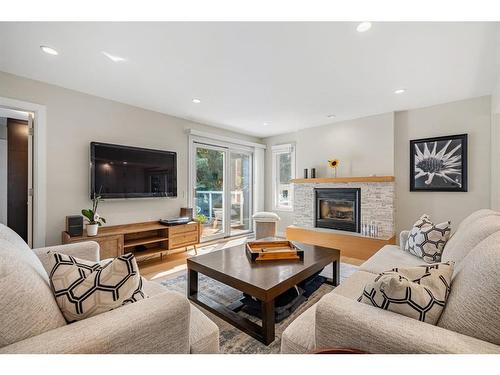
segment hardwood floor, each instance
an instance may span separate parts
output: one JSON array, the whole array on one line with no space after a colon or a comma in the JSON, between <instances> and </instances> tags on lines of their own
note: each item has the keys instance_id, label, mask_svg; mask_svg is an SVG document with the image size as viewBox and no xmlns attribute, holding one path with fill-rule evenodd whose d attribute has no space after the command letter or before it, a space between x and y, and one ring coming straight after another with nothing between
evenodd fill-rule
<instances>
[{"instance_id":1,"label":"hardwood floor","mask_svg":"<svg viewBox=\"0 0 500 375\"><path fill-rule=\"evenodd\" d=\"M174 274L186 269L186 258L196 255L193 248L189 248L188 251L182 251L163 256L163 259L158 258L147 260L139 263L141 275L147 279L160 282L170 277ZM245 242L246 237L240 237L209 242L199 246L198 249L198 254L201 254L223 248L237 245ZM358 266L364 262L363 260L341 256L341 262L343 262Z\"/></svg>"}]
</instances>

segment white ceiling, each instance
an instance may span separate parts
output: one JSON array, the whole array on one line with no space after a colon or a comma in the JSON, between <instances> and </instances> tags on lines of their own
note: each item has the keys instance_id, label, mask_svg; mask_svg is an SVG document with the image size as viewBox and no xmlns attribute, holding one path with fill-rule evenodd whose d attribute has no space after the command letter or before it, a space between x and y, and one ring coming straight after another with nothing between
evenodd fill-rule
<instances>
[{"instance_id":1,"label":"white ceiling","mask_svg":"<svg viewBox=\"0 0 500 375\"><path fill-rule=\"evenodd\" d=\"M261 137L288 132L338 121L396 110L419 107L472 97L490 94L500 72L500 23L375 23L369 32L357 33L355 23L335 22L319 23L15 23L0 23L0 70L164 113ZM40 52L39 45L48 45L59 51L59 56L51 56ZM127 58L126 62L114 63L102 55L102 51ZM404 88L408 91L400 96L392 93L396 88ZM201 104L192 103L193 98L201 98ZM330 114L336 114L335 120L326 117Z\"/></svg>"}]
</instances>

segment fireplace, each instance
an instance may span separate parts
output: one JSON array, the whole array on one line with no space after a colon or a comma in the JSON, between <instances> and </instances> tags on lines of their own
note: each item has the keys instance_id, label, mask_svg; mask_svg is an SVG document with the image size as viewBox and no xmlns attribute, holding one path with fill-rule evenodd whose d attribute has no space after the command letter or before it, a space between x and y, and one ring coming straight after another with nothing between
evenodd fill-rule
<instances>
[{"instance_id":1,"label":"fireplace","mask_svg":"<svg viewBox=\"0 0 500 375\"><path fill-rule=\"evenodd\" d=\"M360 210L361 206L361 188L316 188L315 191L315 227L341 230L355 232L360 232L361 228L361 214Z\"/></svg>"}]
</instances>

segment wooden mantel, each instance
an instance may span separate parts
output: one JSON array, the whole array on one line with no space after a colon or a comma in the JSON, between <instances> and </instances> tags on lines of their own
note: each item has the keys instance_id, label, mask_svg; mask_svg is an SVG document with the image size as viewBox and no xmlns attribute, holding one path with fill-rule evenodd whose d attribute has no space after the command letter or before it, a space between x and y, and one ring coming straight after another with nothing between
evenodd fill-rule
<instances>
[{"instance_id":1,"label":"wooden mantel","mask_svg":"<svg viewBox=\"0 0 500 375\"><path fill-rule=\"evenodd\" d=\"M367 183L374 182L391 182L395 181L395 176L369 176L365 177L348 177L326 178L318 178L296 179L290 180L294 183L344 183L369 182Z\"/></svg>"}]
</instances>

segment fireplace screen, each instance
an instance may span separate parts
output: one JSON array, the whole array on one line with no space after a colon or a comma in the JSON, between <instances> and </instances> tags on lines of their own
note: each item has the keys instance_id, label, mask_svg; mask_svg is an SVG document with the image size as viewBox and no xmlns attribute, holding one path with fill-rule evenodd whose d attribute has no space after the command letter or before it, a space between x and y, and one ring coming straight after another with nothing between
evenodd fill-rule
<instances>
[{"instance_id":1,"label":"fireplace screen","mask_svg":"<svg viewBox=\"0 0 500 375\"><path fill-rule=\"evenodd\" d=\"M349 222L353 222L355 216L354 212L355 206L355 202L344 200L324 199L326 200L320 199L320 215L321 219L332 219Z\"/></svg>"},{"instance_id":2,"label":"fireplace screen","mask_svg":"<svg viewBox=\"0 0 500 375\"><path fill-rule=\"evenodd\" d=\"M360 232L360 189L356 188L350 189L343 188L339 189L335 188L315 189L316 201L316 216L315 227L343 230L347 231Z\"/></svg>"}]
</instances>

